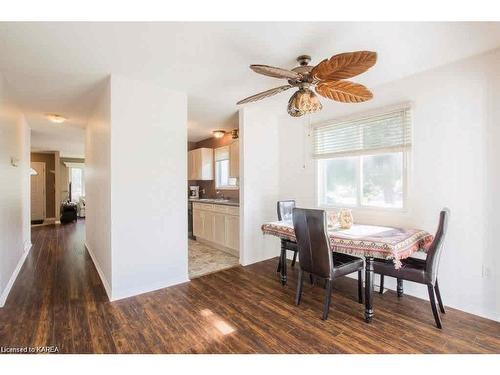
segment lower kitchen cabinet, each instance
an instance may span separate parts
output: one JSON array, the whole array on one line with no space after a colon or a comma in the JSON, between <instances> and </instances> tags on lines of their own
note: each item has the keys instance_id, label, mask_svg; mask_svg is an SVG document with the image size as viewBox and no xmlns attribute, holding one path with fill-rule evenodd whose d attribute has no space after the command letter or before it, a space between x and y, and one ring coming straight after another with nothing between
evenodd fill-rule
<instances>
[{"instance_id":1,"label":"lower kitchen cabinet","mask_svg":"<svg viewBox=\"0 0 500 375\"><path fill-rule=\"evenodd\" d=\"M217 213L215 214L214 215L214 236L213 241L218 244L224 246L226 246L225 234L225 225L226 215L221 213Z\"/></svg>"},{"instance_id":2,"label":"lower kitchen cabinet","mask_svg":"<svg viewBox=\"0 0 500 375\"><path fill-rule=\"evenodd\" d=\"M223 249L230 250L234 253L238 253L239 249L239 207L211 204L199 203L195 202L193 205L193 233L197 239L207 241L216 247Z\"/></svg>"},{"instance_id":3,"label":"lower kitchen cabinet","mask_svg":"<svg viewBox=\"0 0 500 375\"><path fill-rule=\"evenodd\" d=\"M232 249L239 249L239 216L233 216L227 215L225 218L225 246Z\"/></svg>"}]
</instances>

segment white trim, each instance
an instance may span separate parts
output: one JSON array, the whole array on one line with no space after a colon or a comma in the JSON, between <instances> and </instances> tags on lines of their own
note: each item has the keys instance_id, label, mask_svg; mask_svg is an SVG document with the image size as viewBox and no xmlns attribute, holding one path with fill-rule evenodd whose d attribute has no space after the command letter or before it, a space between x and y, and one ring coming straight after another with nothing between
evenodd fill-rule
<instances>
[{"instance_id":1,"label":"white trim","mask_svg":"<svg viewBox=\"0 0 500 375\"><path fill-rule=\"evenodd\" d=\"M120 291L116 291L113 295L112 299L110 299L111 302L130 297L136 296L142 294L147 293L177 285L185 283L191 280L187 277L182 277L182 278L171 280L165 283L164 281L151 284L147 286L142 286L125 290Z\"/></svg>"},{"instance_id":2,"label":"white trim","mask_svg":"<svg viewBox=\"0 0 500 375\"><path fill-rule=\"evenodd\" d=\"M84 169L85 167L85 163L83 162L63 162L64 165L68 168L80 168Z\"/></svg>"},{"instance_id":3,"label":"white trim","mask_svg":"<svg viewBox=\"0 0 500 375\"><path fill-rule=\"evenodd\" d=\"M8 296L14 283L15 282L20 271L26 259L29 252L32 247L32 243L28 241L24 244L23 253L18 263L5 288L0 297L0 309L4 306Z\"/></svg>"},{"instance_id":4,"label":"white trim","mask_svg":"<svg viewBox=\"0 0 500 375\"><path fill-rule=\"evenodd\" d=\"M85 241L84 245L92 260L101 280L105 289L107 296L109 301L112 301L112 297L111 288L99 264L96 259L95 255L93 253L90 249L87 243Z\"/></svg>"},{"instance_id":5,"label":"white trim","mask_svg":"<svg viewBox=\"0 0 500 375\"><path fill-rule=\"evenodd\" d=\"M167 283L162 282L147 286L147 287L142 286L138 288L115 292L114 294L95 256L86 243L84 245L92 260L102 282L106 292L109 301L111 302L145 293L146 293L165 288L190 281L187 277L176 280L170 281Z\"/></svg>"}]
</instances>

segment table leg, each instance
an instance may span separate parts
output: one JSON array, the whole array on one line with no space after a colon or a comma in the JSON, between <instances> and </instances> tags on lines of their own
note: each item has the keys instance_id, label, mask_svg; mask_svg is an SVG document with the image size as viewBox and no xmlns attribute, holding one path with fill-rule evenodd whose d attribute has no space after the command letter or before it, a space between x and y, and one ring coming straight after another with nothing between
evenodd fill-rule
<instances>
[{"instance_id":1,"label":"table leg","mask_svg":"<svg viewBox=\"0 0 500 375\"><path fill-rule=\"evenodd\" d=\"M373 257L366 257L365 260L365 320L368 324L372 321L373 317L373 286L374 280Z\"/></svg>"},{"instance_id":2,"label":"table leg","mask_svg":"<svg viewBox=\"0 0 500 375\"><path fill-rule=\"evenodd\" d=\"M281 243L281 247L280 262L281 266L280 275L282 285L286 285L287 283L287 268L286 249L285 243L282 239Z\"/></svg>"}]
</instances>

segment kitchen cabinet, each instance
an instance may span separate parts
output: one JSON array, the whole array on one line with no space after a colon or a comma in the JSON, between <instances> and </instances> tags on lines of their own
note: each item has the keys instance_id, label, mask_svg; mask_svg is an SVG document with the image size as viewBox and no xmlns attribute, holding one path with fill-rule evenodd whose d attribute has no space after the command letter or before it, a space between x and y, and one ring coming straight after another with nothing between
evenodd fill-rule
<instances>
[{"instance_id":1,"label":"kitchen cabinet","mask_svg":"<svg viewBox=\"0 0 500 375\"><path fill-rule=\"evenodd\" d=\"M197 240L209 242L212 246L231 253L237 255L239 254L239 207L215 204L210 204L193 202L193 234L196 236Z\"/></svg>"},{"instance_id":2,"label":"kitchen cabinet","mask_svg":"<svg viewBox=\"0 0 500 375\"><path fill-rule=\"evenodd\" d=\"M226 215L224 224L225 226L225 244L228 248L238 250L239 248L239 216Z\"/></svg>"},{"instance_id":3,"label":"kitchen cabinet","mask_svg":"<svg viewBox=\"0 0 500 375\"><path fill-rule=\"evenodd\" d=\"M214 239L213 237L214 242L220 245L224 246L226 245L226 241L225 234L226 236L225 225L226 215L222 213L215 213L214 216Z\"/></svg>"},{"instance_id":4,"label":"kitchen cabinet","mask_svg":"<svg viewBox=\"0 0 500 375\"><path fill-rule=\"evenodd\" d=\"M239 176L239 140L235 140L230 144L229 149L229 177L234 178L238 178Z\"/></svg>"},{"instance_id":5,"label":"kitchen cabinet","mask_svg":"<svg viewBox=\"0 0 500 375\"><path fill-rule=\"evenodd\" d=\"M197 148L199 149L192 150L188 152L188 180L213 180L214 169L213 166L213 149L209 148Z\"/></svg>"},{"instance_id":6,"label":"kitchen cabinet","mask_svg":"<svg viewBox=\"0 0 500 375\"><path fill-rule=\"evenodd\" d=\"M203 218L203 238L209 241L214 241L215 214L212 212L207 211L202 213L204 214Z\"/></svg>"},{"instance_id":7,"label":"kitchen cabinet","mask_svg":"<svg viewBox=\"0 0 500 375\"><path fill-rule=\"evenodd\" d=\"M204 236L203 231L204 212L203 212L199 210L193 210L193 235L200 238Z\"/></svg>"}]
</instances>

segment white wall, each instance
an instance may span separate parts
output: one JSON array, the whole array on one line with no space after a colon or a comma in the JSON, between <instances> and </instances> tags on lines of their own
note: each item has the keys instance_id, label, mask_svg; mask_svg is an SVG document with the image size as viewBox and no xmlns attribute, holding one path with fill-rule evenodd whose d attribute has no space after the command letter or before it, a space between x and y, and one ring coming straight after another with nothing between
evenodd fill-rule
<instances>
[{"instance_id":1,"label":"white wall","mask_svg":"<svg viewBox=\"0 0 500 375\"><path fill-rule=\"evenodd\" d=\"M239 118L240 142L240 264L246 265L274 257L279 255L279 240L270 236L263 236L260 228L263 222L276 220L276 203L279 193L279 155L278 124L275 117L266 111L262 111L255 105L240 109Z\"/></svg>"},{"instance_id":2,"label":"white wall","mask_svg":"<svg viewBox=\"0 0 500 375\"><path fill-rule=\"evenodd\" d=\"M31 246L30 215L30 130L23 115L15 107L9 99L5 82L0 73L0 308L4 305L13 284ZM14 167L11 163L11 158L18 159L18 166Z\"/></svg>"},{"instance_id":3,"label":"white wall","mask_svg":"<svg viewBox=\"0 0 500 375\"><path fill-rule=\"evenodd\" d=\"M86 204L86 246L98 271L109 298L112 298L112 265L111 242L111 80L107 79L103 84L102 92L88 121L86 128L85 157L85 182Z\"/></svg>"},{"instance_id":4,"label":"white wall","mask_svg":"<svg viewBox=\"0 0 500 375\"><path fill-rule=\"evenodd\" d=\"M113 75L107 82L100 100L87 127L86 148L86 244L104 283L110 300L115 300L188 281L187 260L187 193L185 187L187 176L187 125L187 99L185 94L169 90L150 83Z\"/></svg>"},{"instance_id":5,"label":"white wall","mask_svg":"<svg viewBox=\"0 0 500 375\"><path fill-rule=\"evenodd\" d=\"M435 232L439 210L446 205L452 210L446 245L441 262L439 280L445 304L472 313L500 320L500 265L497 232L500 225L498 213L500 209L500 174L498 166L500 142L500 50L494 52L465 60L378 87L373 88L375 97L372 101L358 105L336 104L323 99L324 107L320 114L312 116L312 123L407 101L413 102L413 146L410 176L409 207L405 213L354 210L355 222L421 228ZM280 199L296 198L300 206L315 206L315 162L307 155L304 168L304 119L294 119L283 117L280 122ZM406 282L405 292L427 299L426 288ZM396 286L390 281L386 284L390 287Z\"/></svg>"},{"instance_id":6,"label":"white wall","mask_svg":"<svg viewBox=\"0 0 500 375\"><path fill-rule=\"evenodd\" d=\"M187 98L185 94L166 89L151 83L112 76L111 81L111 115L112 119L111 148L111 204L113 279L113 299L121 298L188 281L187 250L187 193L186 189L187 173Z\"/></svg>"}]
</instances>

